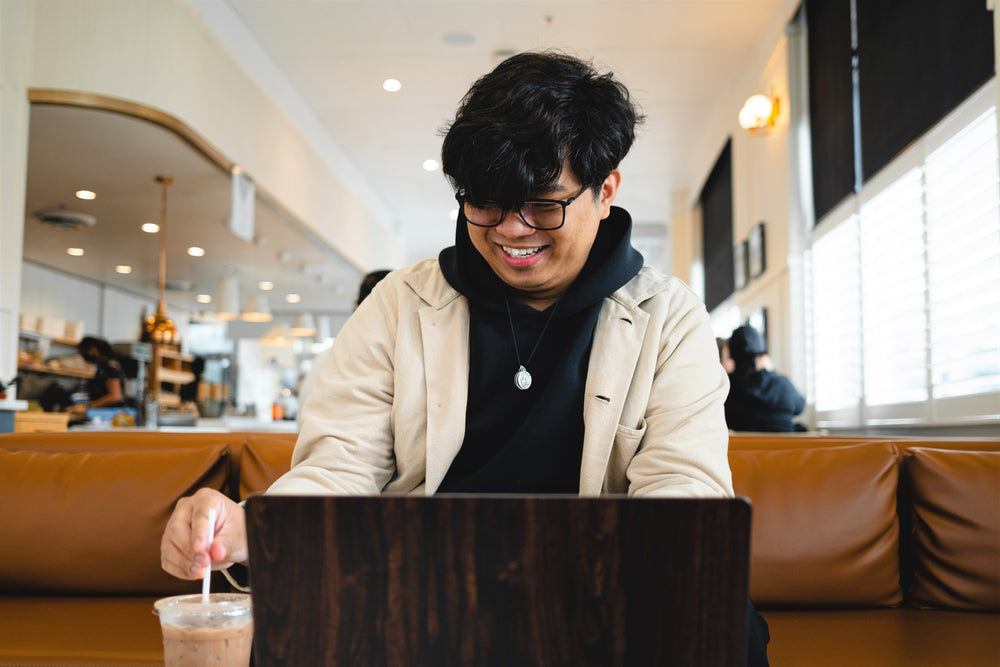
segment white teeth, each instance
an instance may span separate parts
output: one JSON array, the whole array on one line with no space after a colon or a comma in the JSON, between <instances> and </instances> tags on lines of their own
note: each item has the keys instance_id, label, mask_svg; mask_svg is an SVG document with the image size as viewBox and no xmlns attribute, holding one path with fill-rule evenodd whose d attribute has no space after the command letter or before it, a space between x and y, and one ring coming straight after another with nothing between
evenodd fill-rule
<instances>
[{"instance_id":1,"label":"white teeth","mask_svg":"<svg viewBox=\"0 0 1000 667\"><path fill-rule=\"evenodd\" d=\"M505 253L513 257L518 258L529 257L539 252L540 248L522 249L514 248L506 246L501 246Z\"/></svg>"}]
</instances>

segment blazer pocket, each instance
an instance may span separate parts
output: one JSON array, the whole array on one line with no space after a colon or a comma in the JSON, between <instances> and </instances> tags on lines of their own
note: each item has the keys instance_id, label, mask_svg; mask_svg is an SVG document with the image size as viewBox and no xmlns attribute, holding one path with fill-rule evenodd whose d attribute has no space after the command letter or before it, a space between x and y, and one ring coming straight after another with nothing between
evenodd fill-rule
<instances>
[{"instance_id":1,"label":"blazer pocket","mask_svg":"<svg viewBox=\"0 0 1000 667\"><path fill-rule=\"evenodd\" d=\"M630 462L636 451L646 431L647 425L644 417L640 422L637 428L630 428L621 424L617 426L614 440L613 455L617 462L622 465L626 465Z\"/></svg>"}]
</instances>

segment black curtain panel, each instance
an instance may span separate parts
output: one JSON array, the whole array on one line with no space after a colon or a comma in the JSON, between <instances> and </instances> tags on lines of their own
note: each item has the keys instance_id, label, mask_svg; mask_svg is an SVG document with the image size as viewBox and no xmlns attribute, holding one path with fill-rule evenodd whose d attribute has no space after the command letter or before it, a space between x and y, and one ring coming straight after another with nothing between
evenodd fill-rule
<instances>
[{"instance_id":1,"label":"black curtain panel","mask_svg":"<svg viewBox=\"0 0 1000 667\"><path fill-rule=\"evenodd\" d=\"M705 302L708 309L712 309L732 294L735 288L733 252L733 202L731 137L727 142L706 180L699 197L702 210L702 227L705 282Z\"/></svg>"},{"instance_id":2,"label":"black curtain panel","mask_svg":"<svg viewBox=\"0 0 1000 667\"><path fill-rule=\"evenodd\" d=\"M857 0L857 9L862 161L863 176L866 181L995 74L993 18L984 0Z\"/></svg>"},{"instance_id":3,"label":"black curtain panel","mask_svg":"<svg viewBox=\"0 0 1000 667\"><path fill-rule=\"evenodd\" d=\"M806 0L805 4L808 39L809 109L811 132L813 189L815 219L819 220L855 190L855 175L852 66L851 0Z\"/></svg>"}]
</instances>

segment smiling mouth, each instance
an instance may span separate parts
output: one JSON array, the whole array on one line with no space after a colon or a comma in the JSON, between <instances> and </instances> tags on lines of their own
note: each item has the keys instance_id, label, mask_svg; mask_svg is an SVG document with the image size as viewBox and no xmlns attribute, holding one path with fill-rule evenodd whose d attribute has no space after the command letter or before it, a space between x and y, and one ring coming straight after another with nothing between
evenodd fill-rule
<instances>
[{"instance_id":1,"label":"smiling mouth","mask_svg":"<svg viewBox=\"0 0 1000 667\"><path fill-rule=\"evenodd\" d=\"M534 248L515 248L501 245L503 252L509 256L515 258L525 258L533 256L542 250L542 247Z\"/></svg>"}]
</instances>

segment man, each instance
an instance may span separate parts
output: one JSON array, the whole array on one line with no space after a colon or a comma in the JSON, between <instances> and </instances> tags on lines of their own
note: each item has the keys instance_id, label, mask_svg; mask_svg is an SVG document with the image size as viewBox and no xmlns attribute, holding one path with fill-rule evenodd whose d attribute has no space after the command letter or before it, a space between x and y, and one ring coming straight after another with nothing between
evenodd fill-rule
<instances>
[{"instance_id":1,"label":"man","mask_svg":"<svg viewBox=\"0 0 1000 667\"><path fill-rule=\"evenodd\" d=\"M737 431L778 432L790 432L798 430L792 419L804 410L805 400L788 378L774 371L773 363L768 355L765 340L757 330L749 326L742 326L733 331L729 344L734 367L730 374L731 389L725 404L726 419L730 428Z\"/></svg>"},{"instance_id":2,"label":"man","mask_svg":"<svg viewBox=\"0 0 1000 667\"><path fill-rule=\"evenodd\" d=\"M646 266L629 242L631 221L626 211L612 206L622 180L618 165L631 146L640 116L621 82L563 54L517 54L477 81L465 96L443 142L442 163L460 205L455 244L433 259L393 273L380 283L343 327L310 396L290 471L271 487L270 493L343 494L475 492L732 496L723 405L728 389L703 304L685 285ZM218 493L203 491L179 503L163 537L163 568L181 578L196 579L209 563L218 569L247 558L243 511ZM208 508L217 509L216 541L206 545Z\"/></svg>"}]
</instances>

